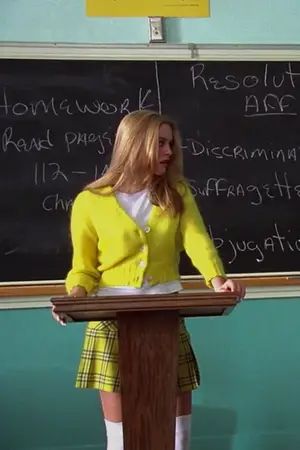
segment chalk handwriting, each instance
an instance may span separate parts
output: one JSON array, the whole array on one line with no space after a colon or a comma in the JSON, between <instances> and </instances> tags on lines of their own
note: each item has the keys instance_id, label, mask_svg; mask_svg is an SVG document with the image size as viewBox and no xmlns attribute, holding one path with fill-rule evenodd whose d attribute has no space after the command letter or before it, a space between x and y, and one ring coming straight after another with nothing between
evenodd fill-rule
<instances>
[{"instance_id":1,"label":"chalk handwriting","mask_svg":"<svg viewBox=\"0 0 300 450\"><path fill-rule=\"evenodd\" d=\"M148 97L152 94L152 90L151 89L147 89L144 93L142 88L139 88L138 100L139 104L139 110L150 109L154 107L154 104L152 103L147 103L148 99Z\"/></svg>"},{"instance_id":2,"label":"chalk handwriting","mask_svg":"<svg viewBox=\"0 0 300 450\"><path fill-rule=\"evenodd\" d=\"M270 233L264 236L258 241L251 239L244 239L240 240L228 239L227 236L216 236L211 226L208 227L211 238L212 238L217 249L223 249L228 255L228 264L232 264L244 253L252 254L255 262L262 263L268 255L276 253L283 254L296 252L300 252L300 237L292 238L287 235L292 231L290 230L282 231L276 221L274 222L270 231ZM225 232L229 231L226 227Z\"/></svg>"},{"instance_id":3,"label":"chalk handwriting","mask_svg":"<svg viewBox=\"0 0 300 450\"><path fill-rule=\"evenodd\" d=\"M125 97L117 103L113 103L99 98L94 98L88 102L77 99L57 98L53 96L49 98L43 98L26 102L22 101L16 101L10 100L8 90L4 87L2 90L0 100L0 115L15 117L31 116L33 117L45 115L52 115L57 117L63 115L72 116L76 114L87 115L100 115L98 114L109 115L129 113L129 99Z\"/></svg>"},{"instance_id":4,"label":"chalk handwriting","mask_svg":"<svg viewBox=\"0 0 300 450\"><path fill-rule=\"evenodd\" d=\"M55 194L50 194L46 196L43 200L42 205L43 210L47 211L48 212L59 211L59 210L67 212L69 211L72 205L73 201L73 199L65 199L60 196L59 193L53 193Z\"/></svg>"},{"instance_id":5,"label":"chalk handwriting","mask_svg":"<svg viewBox=\"0 0 300 450\"><path fill-rule=\"evenodd\" d=\"M4 152L11 151L15 151L19 153L26 152L36 151L38 152L46 150L51 150L54 146L52 140L51 133L50 129L47 129L44 137L39 137L25 138L16 136L13 127L7 127L4 131L1 137L1 150Z\"/></svg>"},{"instance_id":6,"label":"chalk handwriting","mask_svg":"<svg viewBox=\"0 0 300 450\"><path fill-rule=\"evenodd\" d=\"M206 64L201 62L193 65L190 68L191 81L193 89L197 88L201 88L207 91L213 90L218 91L233 91L241 89L252 89L258 86L262 86L269 89L278 89L284 87L292 89L296 89L296 82L300 74L293 70L293 64L289 62L285 64L285 69L279 74L272 74L272 68L267 62L264 66L264 70L261 76L255 73L243 75L236 75L232 73L226 74L221 78L209 72Z\"/></svg>"},{"instance_id":7,"label":"chalk handwriting","mask_svg":"<svg viewBox=\"0 0 300 450\"><path fill-rule=\"evenodd\" d=\"M113 137L109 135L106 131L102 133L89 133L81 131L66 131L64 135L64 141L69 154L73 148L78 146L85 147L90 147L90 144L97 144L97 154L104 154L108 150L110 150L113 144Z\"/></svg>"},{"instance_id":8,"label":"chalk handwriting","mask_svg":"<svg viewBox=\"0 0 300 450\"><path fill-rule=\"evenodd\" d=\"M283 171L283 173L275 171L273 174L273 181L269 183L255 184L239 182L241 183L234 182L224 177L219 178L215 177L209 177L200 187L197 181L193 180L189 180L193 194L196 196L198 195L202 197L217 197L231 199L245 198L251 206L259 206L264 204L266 200L278 198L289 200L300 198L300 184L296 185L292 185L289 180L288 173Z\"/></svg>"},{"instance_id":9,"label":"chalk handwriting","mask_svg":"<svg viewBox=\"0 0 300 450\"><path fill-rule=\"evenodd\" d=\"M297 154L300 150L300 146L296 146L289 148L276 148L270 145L270 148L249 148L240 144L230 145L215 143L209 142L211 141L204 142L188 137L183 141L183 149L189 151L194 156L198 156L216 159L230 159L242 161L254 160L259 159L265 161L276 161L284 163L297 161Z\"/></svg>"},{"instance_id":10,"label":"chalk handwriting","mask_svg":"<svg viewBox=\"0 0 300 450\"><path fill-rule=\"evenodd\" d=\"M107 163L102 167L95 165L90 168L85 170L81 168L70 167L67 164L66 167L62 167L62 164L58 162L35 162L33 168L33 181L35 186L50 184L54 183L58 181L61 183L66 184L75 179L77 180L81 179L87 183L93 179L97 179L105 173L107 169Z\"/></svg>"},{"instance_id":11,"label":"chalk handwriting","mask_svg":"<svg viewBox=\"0 0 300 450\"><path fill-rule=\"evenodd\" d=\"M257 96L252 94L245 96L245 112L244 116L247 117L278 115L297 115L297 112L292 109L295 107L296 96L288 94L281 96L271 93L267 93L261 101Z\"/></svg>"}]
</instances>

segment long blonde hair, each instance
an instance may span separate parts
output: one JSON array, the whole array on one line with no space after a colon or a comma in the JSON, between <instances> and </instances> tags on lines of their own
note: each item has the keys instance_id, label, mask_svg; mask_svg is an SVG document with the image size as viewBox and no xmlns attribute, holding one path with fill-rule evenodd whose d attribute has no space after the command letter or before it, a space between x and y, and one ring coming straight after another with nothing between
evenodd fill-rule
<instances>
[{"instance_id":1,"label":"long blonde hair","mask_svg":"<svg viewBox=\"0 0 300 450\"><path fill-rule=\"evenodd\" d=\"M153 111L144 110L131 112L123 118L118 126L110 164L106 172L102 177L86 186L86 189L94 191L97 189L110 186L114 192L120 190L127 186L134 186L137 190L146 188L149 189L152 203L156 204L173 215L182 212L183 208L182 198L178 191L178 184L184 181L183 172L181 141L180 134L176 125L170 118ZM173 138L171 160L164 175L160 176L155 175L155 169L158 159L159 131L161 124L167 124L172 128Z\"/></svg>"}]
</instances>

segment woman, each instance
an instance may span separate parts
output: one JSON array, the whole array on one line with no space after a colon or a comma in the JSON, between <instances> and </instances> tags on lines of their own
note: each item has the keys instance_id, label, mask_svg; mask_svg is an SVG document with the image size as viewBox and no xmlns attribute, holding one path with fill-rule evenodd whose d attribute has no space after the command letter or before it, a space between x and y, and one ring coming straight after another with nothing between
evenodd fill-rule
<instances>
[{"instance_id":1,"label":"woman","mask_svg":"<svg viewBox=\"0 0 300 450\"><path fill-rule=\"evenodd\" d=\"M178 266L179 253L184 248L193 264L203 275L207 285L217 291L235 291L241 299L245 293L244 289L237 281L226 279L221 261L204 225L194 199L182 174L182 157L180 136L176 125L168 118L151 111L136 111L125 116L118 127L110 166L104 176L89 185L78 195L73 204L71 222L71 232L73 247L73 264L66 280L67 292L75 298L93 294L102 295L125 295L168 293L178 292L181 288ZM121 405L118 357L117 323L111 322L92 322L88 324L76 383L77 387L99 389L107 432L108 450L121 450L123 446ZM191 391L199 386L199 372L184 322L180 326L177 411L176 426L176 450L185 450L189 449L191 414ZM59 319L53 311L55 319Z\"/></svg>"}]
</instances>

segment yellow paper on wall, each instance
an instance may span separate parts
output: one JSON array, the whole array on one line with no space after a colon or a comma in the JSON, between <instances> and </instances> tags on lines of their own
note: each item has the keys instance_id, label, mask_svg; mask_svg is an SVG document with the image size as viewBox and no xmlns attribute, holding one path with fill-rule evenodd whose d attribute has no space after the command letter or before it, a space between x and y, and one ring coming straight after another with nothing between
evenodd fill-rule
<instances>
[{"instance_id":1,"label":"yellow paper on wall","mask_svg":"<svg viewBox=\"0 0 300 450\"><path fill-rule=\"evenodd\" d=\"M88 16L133 17L145 17L149 16L172 17L208 17L210 13L209 10L209 0L86 0L86 10Z\"/></svg>"}]
</instances>

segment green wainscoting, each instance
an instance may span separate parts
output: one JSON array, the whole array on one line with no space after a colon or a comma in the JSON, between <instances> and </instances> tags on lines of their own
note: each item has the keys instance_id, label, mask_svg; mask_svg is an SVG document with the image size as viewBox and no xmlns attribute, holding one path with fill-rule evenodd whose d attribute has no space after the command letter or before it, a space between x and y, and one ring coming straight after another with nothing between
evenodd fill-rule
<instances>
[{"instance_id":1,"label":"green wainscoting","mask_svg":"<svg viewBox=\"0 0 300 450\"><path fill-rule=\"evenodd\" d=\"M231 315L219 318L190 319L188 323L197 357L201 366L202 386L193 396L193 419L192 450L298 450L300 446L300 325L300 299L277 299L273 300L250 300L242 302ZM66 327L59 326L52 320L49 309L0 310L0 340L1 344L0 387L0 450L88 450L105 449L105 434L96 391L76 390L73 385L84 329L84 324L70 324Z\"/></svg>"}]
</instances>

